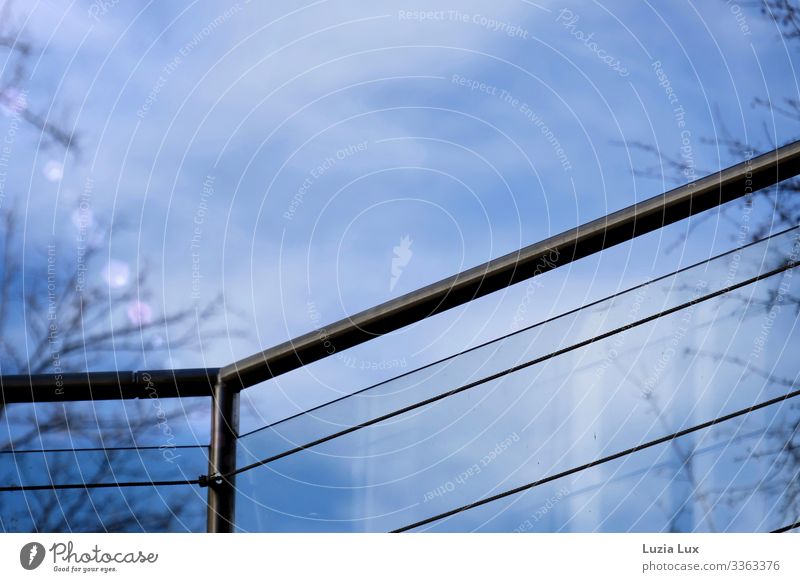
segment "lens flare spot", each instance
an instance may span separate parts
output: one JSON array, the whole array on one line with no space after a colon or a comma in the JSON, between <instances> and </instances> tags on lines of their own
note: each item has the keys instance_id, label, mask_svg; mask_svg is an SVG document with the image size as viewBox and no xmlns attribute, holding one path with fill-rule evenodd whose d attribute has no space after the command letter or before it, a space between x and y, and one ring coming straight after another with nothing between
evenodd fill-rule
<instances>
[{"instance_id":1,"label":"lens flare spot","mask_svg":"<svg viewBox=\"0 0 800 582\"><path fill-rule=\"evenodd\" d=\"M49 160L45 165L43 169L43 173L46 179L52 182L56 182L60 181L63 177L64 169L63 164L55 160Z\"/></svg>"},{"instance_id":2,"label":"lens flare spot","mask_svg":"<svg viewBox=\"0 0 800 582\"><path fill-rule=\"evenodd\" d=\"M114 289L118 289L127 286L130 281L130 268L128 264L122 261L113 259L103 268L103 278L110 287Z\"/></svg>"},{"instance_id":3,"label":"lens flare spot","mask_svg":"<svg viewBox=\"0 0 800 582\"><path fill-rule=\"evenodd\" d=\"M6 117L14 117L26 109L27 105L27 101L24 94L17 89L11 88L0 94L0 110Z\"/></svg>"},{"instance_id":4,"label":"lens flare spot","mask_svg":"<svg viewBox=\"0 0 800 582\"><path fill-rule=\"evenodd\" d=\"M132 324L141 326L146 325L152 322L152 309L150 305L144 302L137 301L130 304L127 310L128 319Z\"/></svg>"}]
</instances>

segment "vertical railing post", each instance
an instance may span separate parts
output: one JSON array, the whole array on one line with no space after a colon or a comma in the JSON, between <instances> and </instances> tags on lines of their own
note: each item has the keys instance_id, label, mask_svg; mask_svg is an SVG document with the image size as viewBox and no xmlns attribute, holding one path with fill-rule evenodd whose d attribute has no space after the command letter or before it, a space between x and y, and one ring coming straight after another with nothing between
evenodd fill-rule
<instances>
[{"instance_id":1,"label":"vertical railing post","mask_svg":"<svg viewBox=\"0 0 800 582\"><path fill-rule=\"evenodd\" d=\"M230 387L218 377L212 396L211 427L209 455L207 527L208 533L232 533L234 528L235 508L235 478L226 476L236 469L236 443L239 427L239 390Z\"/></svg>"}]
</instances>

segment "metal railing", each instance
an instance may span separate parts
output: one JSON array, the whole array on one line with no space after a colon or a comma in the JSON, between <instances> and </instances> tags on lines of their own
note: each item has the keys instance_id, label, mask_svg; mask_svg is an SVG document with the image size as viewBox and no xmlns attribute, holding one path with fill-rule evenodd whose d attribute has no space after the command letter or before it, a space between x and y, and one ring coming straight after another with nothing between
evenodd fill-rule
<instances>
[{"instance_id":1,"label":"metal railing","mask_svg":"<svg viewBox=\"0 0 800 582\"><path fill-rule=\"evenodd\" d=\"M221 368L78 373L62 375L57 382L53 374L0 376L0 392L5 403L23 403L144 398L155 387L160 397L212 396L212 405L208 473L196 482L208 488L207 528L209 532L230 532L234 529L236 456L240 390L262 382L530 278L742 197L800 174L800 142L793 143L585 224L311 332Z\"/></svg>"}]
</instances>

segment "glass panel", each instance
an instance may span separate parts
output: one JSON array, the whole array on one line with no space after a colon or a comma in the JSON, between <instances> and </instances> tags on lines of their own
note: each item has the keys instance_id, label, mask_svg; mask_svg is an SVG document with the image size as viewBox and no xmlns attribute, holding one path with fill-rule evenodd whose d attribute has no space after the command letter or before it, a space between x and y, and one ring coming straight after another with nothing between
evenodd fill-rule
<instances>
[{"instance_id":1,"label":"glass panel","mask_svg":"<svg viewBox=\"0 0 800 582\"><path fill-rule=\"evenodd\" d=\"M181 444L208 443L208 420L210 412L210 398L160 398L154 391L149 398L120 401L27 403L11 404L5 407L0 418L0 451L26 449L132 447L152 446L169 448Z\"/></svg>"},{"instance_id":2,"label":"glass panel","mask_svg":"<svg viewBox=\"0 0 800 582\"><path fill-rule=\"evenodd\" d=\"M206 490L195 486L146 486L59 490L0 492L0 530L14 532L43 531L205 531L205 506ZM167 448L88 450L24 451L0 453L0 485L5 486L59 484L142 482L191 480L207 472L207 447L182 446Z\"/></svg>"},{"instance_id":3,"label":"glass panel","mask_svg":"<svg viewBox=\"0 0 800 582\"><path fill-rule=\"evenodd\" d=\"M791 270L542 362L386 421L238 475L237 525L248 531L388 531L543 477L789 391L796 383L797 368L792 347L798 339L796 311L783 301L800 295L800 283ZM240 462L246 462L349 424L447 390L515 364L702 295L780 263L796 248L797 230L712 261L519 334L428 369L381 386L375 398L372 391L242 438ZM668 489L681 497L678 481ZM620 530L613 521L605 529Z\"/></svg>"},{"instance_id":4,"label":"glass panel","mask_svg":"<svg viewBox=\"0 0 800 582\"><path fill-rule=\"evenodd\" d=\"M338 431L486 377L691 300L696 297L735 284L779 266L790 253L798 237L798 227L651 282L444 360L416 370L330 403L242 436L239 441L238 466L245 466Z\"/></svg>"},{"instance_id":5,"label":"glass panel","mask_svg":"<svg viewBox=\"0 0 800 582\"><path fill-rule=\"evenodd\" d=\"M36 491L0 493L0 531L9 532L158 532L205 531L206 490L195 486L166 486L161 487L142 487L81 490Z\"/></svg>"},{"instance_id":6,"label":"glass panel","mask_svg":"<svg viewBox=\"0 0 800 582\"><path fill-rule=\"evenodd\" d=\"M107 483L181 480L194 479L207 471L208 458L207 447L193 446L132 449L91 449L0 452L0 485L5 486L87 483Z\"/></svg>"},{"instance_id":7,"label":"glass panel","mask_svg":"<svg viewBox=\"0 0 800 582\"><path fill-rule=\"evenodd\" d=\"M723 532L755 532L772 531L795 521L798 511L796 474L798 467L788 451L779 452L792 433L787 423L798 418L796 406L784 403L751 414L630 456L458 514L419 528L413 531L547 532L618 532L622 531Z\"/></svg>"}]
</instances>

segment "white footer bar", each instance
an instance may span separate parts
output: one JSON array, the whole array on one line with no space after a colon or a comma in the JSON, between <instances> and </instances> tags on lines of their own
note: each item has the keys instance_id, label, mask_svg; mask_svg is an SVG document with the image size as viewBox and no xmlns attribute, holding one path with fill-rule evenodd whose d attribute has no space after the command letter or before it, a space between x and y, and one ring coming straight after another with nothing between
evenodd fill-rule
<instances>
[{"instance_id":1,"label":"white footer bar","mask_svg":"<svg viewBox=\"0 0 800 582\"><path fill-rule=\"evenodd\" d=\"M540 580L544 579L627 580L800 580L800 538L787 534L335 534L252 534L230 535L184 534L0 534L0 570L6 580L166 580L168 576L180 577L181 582L190 582L189 577L204 581L232 582L238 579L353 581L396 580Z\"/></svg>"}]
</instances>

